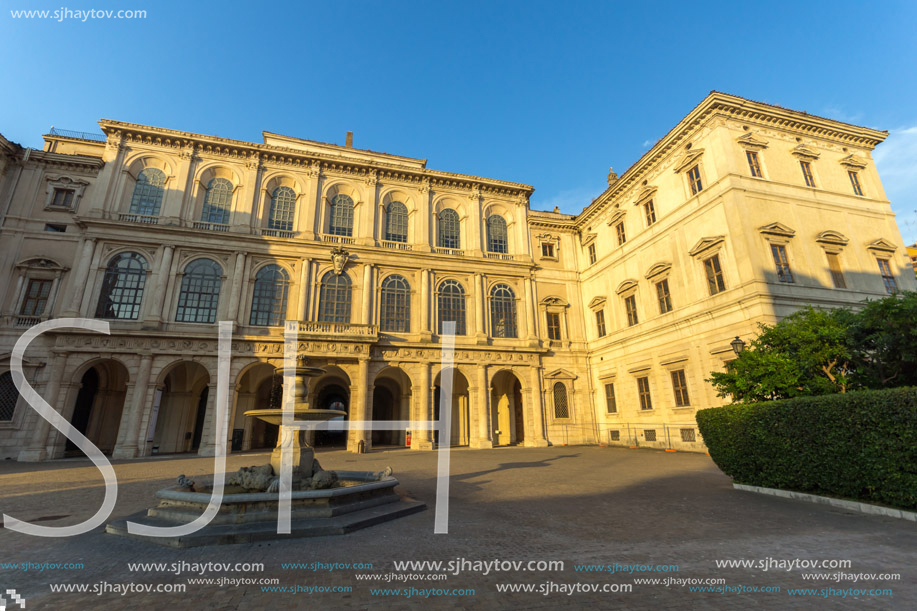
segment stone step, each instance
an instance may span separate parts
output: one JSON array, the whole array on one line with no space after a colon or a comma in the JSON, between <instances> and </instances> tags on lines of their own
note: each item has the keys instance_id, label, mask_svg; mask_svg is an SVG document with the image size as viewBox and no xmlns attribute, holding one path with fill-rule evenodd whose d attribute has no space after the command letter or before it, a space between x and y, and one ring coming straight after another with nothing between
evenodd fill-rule
<instances>
[{"instance_id":1,"label":"stone step","mask_svg":"<svg viewBox=\"0 0 917 611\"><path fill-rule=\"evenodd\" d=\"M127 521L158 527L174 527L175 523L148 516L145 511L110 523L106 526L106 533L175 548L186 548L213 545L245 544L264 541L336 535L344 534L423 511L427 507L423 502L403 499L393 503L389 503L333 517L291 520L291 534L278 534L276 521L238 524L209 525L192 534L178 537L153 537L130 534L127 530Z\"/></svg>"}]
</instances>

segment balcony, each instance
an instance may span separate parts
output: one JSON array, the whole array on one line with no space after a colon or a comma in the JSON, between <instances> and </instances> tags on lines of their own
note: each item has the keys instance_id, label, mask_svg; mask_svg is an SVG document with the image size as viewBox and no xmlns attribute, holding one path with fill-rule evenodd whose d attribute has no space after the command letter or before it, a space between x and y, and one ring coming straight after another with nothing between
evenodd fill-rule
<instances>
[{"instance_id":1,"label":"balcony","mask_svg":"<svg viewBox=\"0 0 917 611\"><path fill-rule=\"evenodd\" d=\"M485 254L486 258L491 259L511 261L515 260L513 255L502 253L497 253L487 252Z\"/></svg>"},{"instance_id":2,"label":"balcony","mask_svg":"<svg viewBox=\"0 0 917 611\"><path fill-rule=\"evenodd\" d=\"M228 232L230 227L228 224L205 222L199 221L195 221L191 224L194 229L198 229L215 232Z\"/></svg>"},{"instance_id":3,"label":"balcony","mask_svg":"<svg viewBox=\"0 0 917 611\"><path fill-rule=\"evenodd\" d=\"M158 216L129 213L119 213L118 218L120 221L134 223L150 225L158 225L160 217Z\"/></svg>"},{"instance_id":4,"label":"balcony","mask_svg":"<svg viewBox=\"0 0 917 611\"><path fill-rule=\"evenodd\" d=\"M458 249L447 248L439 247L433 247L432 251L437 254L443 254L455 256L464 256L465 254L464 250Z\"/></svg>"},{"instance_id":5,"label":"balcony","mask_svg":"<svg viewBox=\"0 0 917 611\"><path fill-rule=\"evenodd\" d=\"M266 228L261 228L256 230L261 236L266 237L289 238L293 238L297 236L297 232L287 230L283 230Z\"/></svg>"},{"instance_id":6,"label":"balcony","mask_svg":"<svg viewBox=\"0 0 917 611\"><path fill-rule=\"evenodd\" d=\"M319 234L322 242L338 244L355 244L355 238L347 236L342 236L327 234Z\"/></svg>"},{"instance_id":7,"label":"balcony","mask_svg":"<svg viewBox=\"0 0 917 611\"><path fill-rule=\"evenodd\" d=\"M304 321L298 321L298 332L300 335L329 336L336 337L343 340L351 339L364 339L374 341L378 338L378 326L374 325Z\"/></svg>"},{"instance_id":8,"label":"balcony","mask_svg":"<svg viewBox=\"0 0 917 611\"><path fill-rule=\"evenodd\" d=\"M412 251L412 245L407 243L401 242L383 240L379 242L382 248L398 250L407 251Z\"/></svg>"}]
</instances>

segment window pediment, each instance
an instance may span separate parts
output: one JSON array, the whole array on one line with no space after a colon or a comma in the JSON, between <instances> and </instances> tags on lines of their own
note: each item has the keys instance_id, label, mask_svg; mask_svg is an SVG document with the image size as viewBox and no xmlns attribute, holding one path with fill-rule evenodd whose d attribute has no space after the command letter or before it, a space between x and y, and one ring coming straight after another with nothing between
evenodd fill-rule
<instances>
[{"instance_id":1,"label":"window pediment","mask_svg":"<svg viewBox=\"0 0 917 611\"><path fill-rule=\"evenodd\" d=\"M792 149L791 154L802 160L811 161L817 160L821 154L812 148L802 144L800 144Z\"/></svg>"},{"instance_id":2,"label":"window pediment","mask_svg":"<svg viewBox=\"0 0 917 611\"><path fill-rule=\"evenodd\" d=\"M602 309L607 301L605 296L596 296L589 302L588 307L593 310Z\"/></svg>"},{"instance_id":3,"label":"window pediment","mask_svg":"<svg viewBox=\"0 0 917 611\"><path fill-rule=\"evenodd\" d=\"M868 163L861 158L853 154L852 154L840 160L840 164L845 167L852 170L859 170L867 167Z\"/></svg>"},{"instance_id":4,"label":"window pediment","mask_svg":"<svg viewBox=\"0 0 917 611\"><path fill-rule=\"evenodd\" d=\"M673 265L669 262L659 262L655 264L646 272L645 277L647 279L651 279L662 275L670 271Z\"/></svg>"},{"instance_id":5,"label":"window pediment","mask_svg":"<svg viewBox=\"0 0 917 611\"><path fill-rule=\"evenodd\" d=\"M817 236L816 241L821 244L835 246L846 246L849 241L843 234L835 231L828 230L822 232Z\"/></svg>"},{"instance_id":6,"label":"window pediment","mask_svg":"<svg viewBox=\"0 0 917 611\"><path fill-rule=\"evenodd\" d=\"M637 281L629 279L621 283L616 290L616 294L621 295L628 292L636 289L638 285Z\"/></svg>"},{"instance_id":7,"label":"window pediment","mask_svg":"<svg viewBox=\"0 0 917 611\"><path fill-rule=\"evenodd\" d=\"M881 238L871 242L866 245L868 250L884 252L893 253L897 250L897 246L891 242L883 238Z\"/></svg>"},{"instance_id":8,"label":"window pediment","mask_svg":"<svg viewBox=\"0 0 917 611\"><path fill-rule=\"evenodd\" d=\"M598 234L594 232L589 233L581 234L581 243L583 247L586 247L593 242L594 242Z\"/></svg>"},{"instance_id":9,"label":"window pediment","mask_svg":"<svg viewBox=\"0 0 917 611\"><path fill-rule=\"evenodd\" d=\"M685 153L681 159L677 164L674 170L675 173L679 173L696 163L704 153L704 149L694 149Z\"/></svg>"},{"instance_id":10,"label":"window pediment","mask_svg":"<svg viewBox=\"0 0 917 611\"><path fill-rule=\"evenodd\" d=\"M544 375L545 379L558 380L575 380L578 376L569 371L565 369L561 368L553 371L551 373Z\"/></svg>"},{"instance_id":11,"label":"window pediment","mask_svg":"<svg viewBox=\"0 0 917 611\"><path fill-rule=\"evenodd\" d=\"M792 238L796 234L795 230L779 222L775 222L759 227L758 231L766 235L777 236L787 238Z\"/></svg>"},{"instance_id":12,"label":"window pediment","mask_svg":"<svg viewBox=\"0 0 917 611\"><path fill-rule=\"evenodd\" d=\"M693 248L689 251L689 255L695 257L701 254L712 251L721 245L725 240L725 235L715 236L705 237L698 241Z\"/></svg>"},{"instance_id":13,"label":"window pediment","mask_svg":"<svg viewBox=\"0 0 917 611\"><path fill-rule=\"evenodd\" d=\"M755 136L753 133L749 132L740 137L736 140L738 144L744 148L756 151L764 150L768 145L767 141Z\"/></svg>"},{"instance_id":14,"label":"window pediment","mask_svg":"<svg viewBox=\"0 0 917 611\"><path fill-rule=\"evenodd\" d=\"M568 307L569 303L561 297L555 296L548 296L541 300L540 305L548 307Z\"/></svg>"},{"instance_id":15,"label":"window pediment","mask_svg":"<svg viewBox=\"0 0 917 611\"><path fill-rule=\"evenodd\" d=\"M607 225L611 225L615 224L621 220L626 216L626 210L620 209L616 209L607 222Z\"/></svg>"},{"instance_id":16,"label":"window pediment","mask_svg":"<svg viewBox=\"0 0 917 611\"><path fill-rule=\"evenodd\" d=\"M647 186L642 189L638 194L634 202L635 207L645 203L649 200L654 198L658 190L658 188L654 186Z\"/></svg>"}]
</instances>

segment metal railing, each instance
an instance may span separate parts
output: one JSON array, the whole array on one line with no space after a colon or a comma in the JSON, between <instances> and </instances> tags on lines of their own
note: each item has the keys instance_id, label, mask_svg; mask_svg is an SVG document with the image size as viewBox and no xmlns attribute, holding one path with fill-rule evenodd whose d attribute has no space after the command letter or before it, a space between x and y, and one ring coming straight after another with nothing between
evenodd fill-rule
<instances>
[{"instance_id":1,"label":"metal railing","mask_svg":"<svg viewBox=\"0 0 917 611\"><path fill-rule=\"evenodd\" d=\"M59 129L52 127L49 132L49 135L56 136L101 142L106 142L107 138L104 134L100 134L96 133Z\"/></svg>"}]
</instances>

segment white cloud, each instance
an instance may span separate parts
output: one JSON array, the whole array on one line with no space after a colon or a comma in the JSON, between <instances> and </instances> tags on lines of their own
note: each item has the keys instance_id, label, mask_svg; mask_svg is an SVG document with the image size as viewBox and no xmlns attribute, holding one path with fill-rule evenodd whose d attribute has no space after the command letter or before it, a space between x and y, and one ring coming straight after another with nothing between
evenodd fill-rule
<instances>
[{"instance_id":1,"label":"white cloud","mask_svg":"<svg viewBox=\"0 0 917 611\"><path fill-rule=\"evenodd\" d=\"M917 241L917 125L907 128L892 130L885 142L878 146L873 155L877 167L887 196L897 217L895 218L907 244L911 244Z\"/></svg>"}]
</instances>

